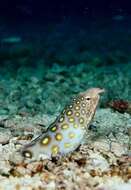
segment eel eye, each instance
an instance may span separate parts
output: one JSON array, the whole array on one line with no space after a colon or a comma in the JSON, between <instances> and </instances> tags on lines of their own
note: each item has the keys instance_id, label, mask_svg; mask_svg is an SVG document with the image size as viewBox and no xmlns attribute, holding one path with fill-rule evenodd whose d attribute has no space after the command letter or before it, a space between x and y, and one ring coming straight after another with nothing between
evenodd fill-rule
<instances>
[{"instance_id":1,"label":"eel eye","mask_svg":"<svg viewBox=\"0 0 131 190\"><path fill-rule=\"evenodd\" d=\"M86 97L86 99L88 102L91 98L90 97Z\"/></svg>"}]
</instances>

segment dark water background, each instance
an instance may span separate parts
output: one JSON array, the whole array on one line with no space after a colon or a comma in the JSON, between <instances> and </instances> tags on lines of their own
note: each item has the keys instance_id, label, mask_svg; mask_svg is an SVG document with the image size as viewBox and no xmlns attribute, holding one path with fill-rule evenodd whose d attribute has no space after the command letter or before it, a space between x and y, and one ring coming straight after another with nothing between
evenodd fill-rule
<instances>
[{"instance_id":1,"label":"dark water background","mask_svg":"<svg viewBox=\"0 0 131 190\"><path fill-rule=\"evenodd\" d=\"M52 0L21 0L5 0L1 2L0 11L0 16L4 18L7 22L12 21L19 21L24 22L28 20L32 21L33 23L36 19L39 23L40 20L43 21L47 22L48 21L65 19L65 17L82 17L82 19L86 19L100 16L103 17L109 17L113 16L117 14L127 15L131 14L131 2L128 0L111 0L98 0L100 1L94 0L83 0L79 1L73 0L68 1Z\"/></svg>"}]
</instances>

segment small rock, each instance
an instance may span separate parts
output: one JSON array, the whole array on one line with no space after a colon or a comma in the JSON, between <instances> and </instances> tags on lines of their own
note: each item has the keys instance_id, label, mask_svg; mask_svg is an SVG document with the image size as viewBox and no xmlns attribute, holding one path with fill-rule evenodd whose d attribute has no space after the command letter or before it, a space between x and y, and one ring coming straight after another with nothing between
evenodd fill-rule
<instances>
[{"instance_id":1,"label":"small rock","mask_svg":"<svg viewBox=\"0 0 131 190\"><path fill-rule=\"evenodd\" d=\"M111 145L111 150L115 155L119 157L123 155L124 153L125 155L125 151L122 145L117 143L118 142L112 142Z\"/></svg>"},{"instance_id":2,"label":"small rock","mask_svg":"<svg viewBox=\"0 0 131 190\"><path fill-rule=\"evenodd\" d=\"M89 157L89 163L87 168L90 170L95 169L100 169L102 171L107 170L109 167L109 165L106 159L98 153L91 153Z\"/></svg>"},{"instance_id":3,"label":"small rock","mask_svg":"<svg viewBox=\"0 0 131 190\"><path fill-rule=\"evenodd\" d=\"M0 144L4 144L8 143L12 136L11 132L8 130L4 130L0 131Z\"/></svg>"}]
</instances>

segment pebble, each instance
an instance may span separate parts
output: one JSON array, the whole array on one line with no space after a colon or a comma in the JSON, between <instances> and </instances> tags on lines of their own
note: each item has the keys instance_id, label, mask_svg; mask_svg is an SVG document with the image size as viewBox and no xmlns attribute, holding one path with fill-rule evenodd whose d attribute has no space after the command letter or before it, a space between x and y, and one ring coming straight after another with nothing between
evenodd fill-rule
<instances>
[{"instance_id":1,"label":"pebble","mask_svg":"<svg viewBox=\"0 0 131 190\"><path fill-rule=\"evenodd\" d=\"M119 157L123 155L124 153L125 155L125 151L123 146L115 142L112 142L111 145L111 150L115 155Z\"/></svg>"},{"instance_id":2,"label":"pebble","mask_svg":"<svg viewBox=\"0 0 131 190\"><path fill-rule=\"evenodd\" d=\"M7 144L11 138L12 136L11 131L4 129L5 130L0 129L3 131L0 131L0 144Z\"/></svg>"}]
</instances>

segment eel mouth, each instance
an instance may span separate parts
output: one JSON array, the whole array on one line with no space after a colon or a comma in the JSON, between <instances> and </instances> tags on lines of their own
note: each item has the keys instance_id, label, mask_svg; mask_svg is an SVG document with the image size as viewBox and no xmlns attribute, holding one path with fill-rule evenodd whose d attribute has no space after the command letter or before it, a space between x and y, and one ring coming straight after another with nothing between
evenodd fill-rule
<instances>
[{"instance_id":1,"label":"eel mouth","mask_svg":"<svg viewBox=\"0 0 131 190\"><path fill-rule=\"evenodd\" d=\"M105 92L105 89L97 88L92 88L88 90L85 92L88 94L100 94Z\"/></svg>"},{"instance_id":2,"label":"eel mouth","mask_svg":"<svg viewBox=\"0 0 131 190\"><path fill-rule=\"evenodd\" d=\"M95 87L97 88L91 88L87 90L84 92L80 93L80 95L85 95L83 96L90 95L93 97L96 97L97 95L101 95L100 94L105 92L105 89L99 88Z\"/></svg>"},{"instance_id":3,"label":"eel mouth","mask_svg":"<svg viewBox=\"0 0 131 190\"><path fill-rule=\"evenodd\" d=\"M105 92L105 89L96 88L97 93L100 94Z\"/></svg>"}]
</instances>

